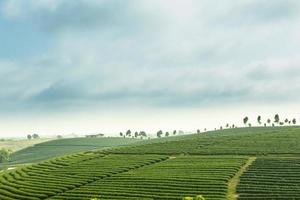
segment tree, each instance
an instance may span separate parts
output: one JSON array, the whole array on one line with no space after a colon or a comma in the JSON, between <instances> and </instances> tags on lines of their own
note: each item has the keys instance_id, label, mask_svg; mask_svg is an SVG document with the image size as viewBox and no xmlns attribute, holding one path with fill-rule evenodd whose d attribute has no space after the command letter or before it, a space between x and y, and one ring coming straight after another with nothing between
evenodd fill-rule
<instances>
[{"instance_id":1,"label":"tree","mask_svg":"<svg viewBox=\"0 0 300 200\"><path fill-rule=\"evenodd\" d=\"M198 128L197 130L197 134L200 134L200 130Z\"/></svg>"},{"instance_id":2,"label":"tree","mask_svg":"<svg viewBox=\"0 0 300 200\"><path fill-rule=\"evenodd\" d=\"M268 124L264 123L264 127L268 126L266 125Z\"/></svg>"},{"instance_id":3,"label":"tree","mask_svg":"<svg viewBox=\"0 0 300 200\"><path fill-rule=\"evenodd\" d=\"M246 125L249 119L247 116L245 118L244 116L243 123Z\"/></svg>"},{"instance_id":4,"label":"tree","mask_svg":"<svg viewBox=\"0 0 300 200\"><path fill-rule=\"evenodd\" d=\"M205 133L207 130L207 128L204 128Z\"/></svg>"},{"instance_id":5,"label":"tree","mask_svg":"<svg viewBox=\"0 0 300 200\"><path fill-rule=\"evenodd\" d=\"M292 122L295 126L296 123L296 121L295 117L292 121Z\"/></svg>"},{"instance_id":6,"label":"tree","mask_svg":"<svg viewBox=\"0 0 300 200\"><path fill-rule=\"evenodd\" d=\"M163 133L162 130L159 130L157 133L157 137L160 138Z\"/></svg>"},{"instance_id":7,"label":"tree","mask_svg":"<svg viewBox=\"0 0 300 200\"><path fill-rule=\"evenodd\" d=\"M57 139L62 139L63 138L62 135L57 135Z\"/></svg>"},{"instance_id":8,"label":"tree","mask_svg":"<svg viewBox=\"0 0 300 200\"><path fill-rule=\"evenodd\" d=\"M257 119L258 124L261 124L261 116L258 116Z\"/></svg>"},{"instance_id":9,"label":"tree","mask_svg":"<svg viewBox=\"0 0 300 200\"><path fill-rule=\"evenodd\" d=\"M267 122L269 125L271 123L271 119L268 119Z\"/></svg>"},{"instance_id":10,"label":"tree","mask_svg":"<svg viewBox=\"0 0 300 200\"><path fill-rule=\"evenodd\" d=\"M33 139L32 138L32 137L29 133L27 136L28 141L29 140Z\"/></svg>"},{"instance_id":11,"label":"tree","mask_svg":"<svg viewBox=\"0 0 300 200\"><path fill-rule=\"evenodd\" d=\"M279 123L280 119L278 114L276 114L274 118L274 122L277 123Z\"/></svg>"},{"instance_id":12,"label":"tree","mask_svg":"<svg viewBox=\"0 0 300 200\"><path fill-rule=\"evenodd\" d=\"M168 137L169 136L169 132L166 132L165 135L165 137Z\"/></svg>"},{"instance_id":13,"label":"tree","mask_svg":"<svg viewBox=\"0 0 300 200\"><path fill-rule=\"evenodd\" d=\"M173 135L176 135L177 131L175 129L173 132Z\"/></svg>"},{"instance_id":14,"label":"tree","mask_svg":"<svg viewBox=\"0 0 300 200\"><path fill-rule=\"evenodd\" d=\"M220 126L220 130L223 130L223 128L224 127Z\"/></svg>"},{"instance_id":15,"label":"tree","mask_svg":"<svg viewBox=\"0 0 300 200\"><path fill-rule=\"evenodd\" d=\"M9 161L10 157L10 153L12 153L8 150L3 148L1 149L0 150L0 163L4 163L3 162Z\"/></svg>"},{"instance_id":16,"label":"tree","mask_svg":"<svg viewBox=\"0 0 300 200\"><path fill-rule=\"evenodd\" d=\"M143 137L147 137L147 135L145 131L140 131L139 136Z\"/></svg>"},{"instance_id":17,"label":"tree","mask_svg":"<svg viewBox=\"0 0 300 200\"><path fill-rule=\"evenodd\" d=\"M127 130L126 135L127 136L131 137L131 130Z\"/></svg>"},{"instance_id":18,"label":"tree","mask_svg":"<svg viewBox=\"0 0 300 200\"><path fill-rule=\"evenodd\" d=\"M137 131L134 133L134 137L137 138L139 134Z\"/></svg>"},{"instance_id":19,"label":"tree","mask_svg":"<svg viewBox=\"0 0 300 200\"><path fill-rule=\"evenodd\" d=\"M281 126L284 125L284 122L279 122L279 123Z\"/></svg>"},{"instance_id":20,"label":"tree","mask_svg":"<svg viewBox=\"0 0 300 200\"><path fill-rule=\"evenodd\" d=\"M229 128L229 124L227 122L226 127L227 128Z\"/></svg>"},{"instance_id":21,"label":"tree","mask_svg":"<svg viewBox=\"0 0 300 200\"><path fill-rule=\"evenodd\" d=\"M285 122L286 123L290 122L289 121L286 117Z\"/></svg>"},{"instance_id":22,"label":"tree","mask_svg":"<svg viewBox=\"0 0 300 200\"><path fill-rule=\"evenodd\" d=\"M121 138L123 135L123 133L121 132L119 134Z\"/></svg>"},{"instance_id":23,"label":"tree","mask_svg":"<svg viewBox=\"0 0 300 200\"><path fill-rule=\"evenodd\" d=\"M252 124L250 123L247 125L250 127L252 127Z\"/></svg>"},{"instance_id":24,"label":"tree","mask_svg":"<svg viewBox=\"0 0 300 200\"><path fill-rule=\"evenodd\" d=\"M39 137L39 135L37 134L33 134L32 137L34 139L38 139Z\"/></svg>"}]
</instances>

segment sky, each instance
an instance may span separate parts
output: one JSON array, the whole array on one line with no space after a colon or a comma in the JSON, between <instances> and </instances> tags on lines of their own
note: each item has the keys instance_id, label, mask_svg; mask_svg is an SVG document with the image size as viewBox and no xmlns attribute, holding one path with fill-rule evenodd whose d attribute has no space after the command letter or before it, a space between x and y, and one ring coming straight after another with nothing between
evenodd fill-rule
<instances>
[{"instance_id":1,"label":"sky","mask_svg":"<svg viewBox=\"0 0 300 200\"><path fill-rule=\"evenodd\" d=\"M167 130L180 129L188 131L199 129L218 127L225 123L241 124L243 116L248 115L254 123L257 115L262 115L263 119L272 118L277 112L282 116L300 118L299 108L300 92L300 39L300 0L245 0L241 1L225 0L78 0L0 0L0 137L8 137L23 136L29 133L38 133L42 135L75 133L79 134L101 132L112 134L129 129L155 132L160 129Z\"/></svg>"}]
</instances>

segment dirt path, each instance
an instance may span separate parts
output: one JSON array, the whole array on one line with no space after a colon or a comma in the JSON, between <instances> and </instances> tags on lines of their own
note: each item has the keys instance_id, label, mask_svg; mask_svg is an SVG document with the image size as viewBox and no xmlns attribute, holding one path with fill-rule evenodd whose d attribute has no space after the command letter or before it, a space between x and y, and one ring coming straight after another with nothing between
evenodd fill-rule
<instances>
[{"instance_id":1,"label":"dirt path","mask_svg":"<svg viewBox=\"0 0 300 200\"><path fill-rule=\"evenodd\" d=\"M234 176L234 177L231 178L228 183L228 187L227 200L237 200L238 195L236 191L237 186L240 180L241 175L245 172L250 165L256 160L256 157L249 157L247 161Z\"/></svg>"}]
</instances>

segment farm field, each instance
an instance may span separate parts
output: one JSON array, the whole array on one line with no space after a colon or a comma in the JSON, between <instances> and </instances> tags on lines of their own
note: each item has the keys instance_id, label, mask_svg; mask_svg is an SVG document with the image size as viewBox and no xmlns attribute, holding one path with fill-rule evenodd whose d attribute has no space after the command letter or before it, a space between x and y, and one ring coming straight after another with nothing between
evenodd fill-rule
<instances>
[{"instance_id":1,"label":"farm field","mask_svg":"<svg viewBox=\"0 0 300 200\"><path fill-rule=\"evenodd\" d=\"M28 147L32 146L39 143L46 142L54 139L50 138L37 138L39 139L34 139L30 140L26 139L13 140L13 139L8 140L0 141L0 149L3 148L8 149L14 152L25 148Z\"/></svg>"},{"instance_id":2,"label":"farm field","mask_svg":"<svg viewBox=\"0 0 300 200\"><path fill-rule=\"evenodd\" d=\"M150 200L172 200L201 195L207 200L268 199L297 199L300 194L298 176L300 167L300 149L299 145L300 131L299 127L269 127L267 128L250 128L230 129L176 137L143 141L130 139L124 143L124 138L109 138L100 142L101 137L96 145L95 138L84 141L80 139L58 140L39 144L34 146L34 154L38 155L38 150L45 148L44 154L54 148L66 148L70 146L75 149L71 154L65 155L66 151L61 152L61 156L8 170L1 175L0 194L0 200L24 200L62 199L79 200L84 199L89 200L93 198L111 200L123 199ZM110 146L115 148L105 148Z\"/></svg>"},{"instance_id":3,"label":"farm field","mask_svg":"<svg viewBox=\"0 0 300 200\"><path fill-rule=\"evenodd\" d=\"M148 144L134 145L124 148L113 149L108 152L114 153L137 154L141 153L148 154L164 154L168 155L173 154L182 154L205 155L275 155L298 154L300 155L300 127L260 127L258 128L255 127L251 128L228 129L220 131L213 131L180 137L176 140L171 141L151 143L151 139Z\"/></svg>"},{"instance_id":4,"label":"farm field","mask_svg":"<svg viewBox=\"0 0 300 200\"><path fill-rule=\"evenodd\" d=\"M228 179L234 175L239 169L241 164L245 162L246 158L242 157L218 157L188 156L170 157L158 155L106 155L92 151L91 153L81 154L51 160L18 169L5 174L1 180L0 192L0 196L2 200L19 199L88 199L101 196L101 199L180 199L185 196L195 196L200 194L205 195L208 200L221 199L225 199L227 191L227 185Z\"/></svg>"},{"instance_id":5,"label":"farm field","mask_svg":"<svg viewBox=\"0 0 300 200\"><path fill-rule=\"evenodd\" d=\"M70 139L62 139L54 140L37 144L33 146L23 149L12 154L10 164L18 164L35 162L40 161L58 156L91 150L119 146L131 144L141 140L136 139L126 138L72 138Z\"/></svg>"},{"instance_id":6,"label":"farm field","mask_svg":"<svg viewBox=\"0 0 300 200\"><path fill-rule=\"evenodd\" d=\"M274 157L270 158L266 157L261 157L263 158L258 158L242 176L240 182L237 189L239 194L239 200L262 199L300 199L300 157L294 158L278 158Z\"/></svg>"}]
</instances>

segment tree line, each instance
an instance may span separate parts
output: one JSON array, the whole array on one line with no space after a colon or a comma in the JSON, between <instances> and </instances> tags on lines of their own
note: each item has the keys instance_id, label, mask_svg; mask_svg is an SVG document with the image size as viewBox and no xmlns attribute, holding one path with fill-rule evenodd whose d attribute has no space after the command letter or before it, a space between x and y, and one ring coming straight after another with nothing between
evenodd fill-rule
<instances>
[{"instance_id":1,"label":"tree line","mask_svg":"<svg viewBox=\"0 0 300 200\"><path fill-rule=\"evenodd\" d=\"M258 124L258 125L262 125L262 123L266 128L269 124L269 126L281 125L279 126L288 125L296 125L297 123L297 122L296 118L290 119L286 118L282 120L279 119L281 119L279 115L280 114L275 114L273 122L269 117L263 124L262 120L262 117L259 115L258 115L256 120ZM250 117L246 116L243 118L243 122L245 126L247 126L251 127L252 125L253 124L249 123L249 118Z\"/></svg>"}]
</instances>

